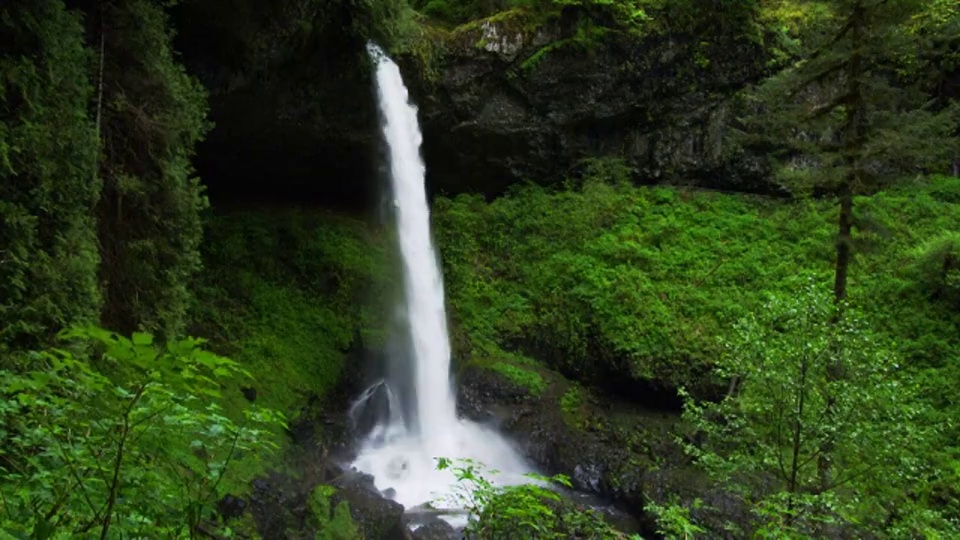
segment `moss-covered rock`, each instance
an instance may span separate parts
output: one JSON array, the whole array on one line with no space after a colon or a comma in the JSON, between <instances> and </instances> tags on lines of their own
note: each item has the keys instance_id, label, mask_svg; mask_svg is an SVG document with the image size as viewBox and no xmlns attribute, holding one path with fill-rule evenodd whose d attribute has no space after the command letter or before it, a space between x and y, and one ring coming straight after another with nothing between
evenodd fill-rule
<instances>
[{"instance_id":1,"label":"moss-covered rock","mask_svg":"<svg viewBox=\"0 0 960 540\"><path fill-rule=\"evenodd\" d=\"M400 0L363 0L351 1L285 0L262 6L246 0L206 0L181 3L176 12L178 43L187 65L210 91L211 116L217 126L200 149L199 168L214 196L312 199L351 205L374 206L379 190L380 139L370 65L363 49L368 38L391 41L421 114L431 187L436 191L499 193L517 180L557 181L584 156L621 153L645 181L671 181L688 176L706 185L759 190L757 164L725 140L726 127L735 114L729 97L767 71L768 23L744 3L653 2L641 9L623 2L488 2L472 15L497 13L457 26L414 15Z\"/></svg>"}]
</instances>

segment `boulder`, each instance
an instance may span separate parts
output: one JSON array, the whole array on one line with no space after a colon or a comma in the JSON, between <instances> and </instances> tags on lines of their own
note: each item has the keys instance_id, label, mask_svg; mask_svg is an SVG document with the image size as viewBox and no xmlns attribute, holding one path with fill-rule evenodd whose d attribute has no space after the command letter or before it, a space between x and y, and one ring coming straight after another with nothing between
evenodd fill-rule
<instances>
[{"instance_id":1,"label":"boulder","mask_svg":"<svg viewBox=\"0 0 960 540\"><path fill-rule=\"evenodd\" d=\"M414 540L458 540L461 536L454 527L445 521L440 519L436 519L416 529L413 533Z\"/></svg>"},{"instance_id":2,"label":"boulder","mask_svg":"<svg viewBox=\"0 0 960 540\"><path fill-rule=\"evenodd\" d=\"M331 498L331 502L335 505L345 502L349 505L350 514L361 529L365 538L372 538L386 540L408 540L411 536L403 520L404 506L385 497L376 489L371 476L361 473L347 473L335 484L338 489Z\"/></svg>"}]
</instances>

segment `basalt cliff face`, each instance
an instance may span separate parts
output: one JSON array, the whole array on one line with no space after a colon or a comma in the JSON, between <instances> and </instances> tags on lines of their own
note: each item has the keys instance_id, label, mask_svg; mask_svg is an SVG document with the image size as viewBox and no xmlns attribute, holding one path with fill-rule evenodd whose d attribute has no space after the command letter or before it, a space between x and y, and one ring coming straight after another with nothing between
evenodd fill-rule
<instances>
[{"instance_id":1,"label":"basalt cliff face","mask_svg":"<svg viewBox=\"0 0 960 540\"><path fill-rule=\"evenodd\" d=\"M575 12L544 21L520 10L460 27L439 37L439 60L408 64L424 129L426 159L434 185L449 192L478 191L494 195L518 180L552 184L572 175L583 158L619 156L635 169L635 181L690 183L706 187L765 192L762 164L733 143L729 134L735 111L734 94L764 74L762 46L755 42L723 36L707 44L691 35L652 33L648 36L596 28L584 30L584 21Z\"/></svg>"},{"instance_id":2,"label":"basalt cliff face","mask_svg":"<svg viewBox=\"0 0 960 540\"><path fill-rule=\"evenodd\" d=\"M763 44L718 28L697 33L653 31L646 35L596 24L585 14L572 10L545 17L519 9L448 30L420 24L421 39L400 56L408 85L419 107L431 191L452 194L466 191L497 195L516 182L556 183L574 175L585 157L620 156L635 170L634 181L650 183L668 182L747 191L766 191L762 163L730 142L730 126L736 115L735 93L764 75ZM275 197L368 207L378 203L382 173L377 167L380 150L374 97L363 46L367 35L358 31L349 8L310 10L311 2L289 0L280 8L243 8L243 1L227 11L220 0L185 3L177 14L180 46L187 66L208 87L214 128L199 152L198 168L213 192L261 198L271 189Z\"/></svg>"}]
</instances>

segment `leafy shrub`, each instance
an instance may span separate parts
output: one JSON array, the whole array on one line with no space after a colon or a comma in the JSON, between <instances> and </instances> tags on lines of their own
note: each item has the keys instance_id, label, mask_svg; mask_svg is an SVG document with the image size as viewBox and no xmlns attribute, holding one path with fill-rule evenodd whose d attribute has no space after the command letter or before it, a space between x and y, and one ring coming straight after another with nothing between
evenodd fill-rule
<instances>
[{"instance_id":1,"label":"leafy shrub","mask_svg":"<svg viewBox=\"0 0 960 540\"><path fill-rule=\"evenodd\" d=\"M551 190L535 186L520 186L490 203L470 194L434 202L437 238L443 263L457 357L491 357L497 349L521 352L586 383L656 380L671 384L697 385L720 353L718 338L728 336L734 322L761 307L766 293L793 291L806 275L826 275L831 271L834 252L834 205L828 200L780 201L748 196L655 187L634 187L617 180L617 168L607 165L607 171L589 170L585 179L571 182L569 189ZM873 320L877 331L898 341L911 366L942 366L960 358L959 319L930 304L910 276L919 239L958 231L960 213L951 179L934 177L904 188L857 200L858 228L849 294Z\"/></svg>"},{"instance_id":2,"label":"leafy shrub","mask_svg":"<svg viewBox=\"0 0 960 540\"><path fill-rule=\"evenodd\" d=\"M755 512L757 535L767 538L822 536L825 524L875 531L913 520L909 489L918 485L934 464L917 459L929 459L940 429L923 418L926 407L906 381L891 344L876 335L858 312L847 306L836 307L826 285L812 283L792 295L774 295L768 305L738 322L717 369L732 381L727 397L717 403L688 399L683 416L698 432L686 449L715 480ZM946 519L941 519L942 532L953 531ZM908 536L921 535L919 529Z\"/></svg>"},{"instance_id":3,"label":"leafy shrub","mask_svg":"<svg viewBox=\"0 0 960 540\"><path fill-rule=\"evenodd\" d=\"M313 490L308 498L309 518L311 526L317 529L314 540L362 540L363 536L358 527L351 516L348 503L342 502L334 506L330 500L336 491L334 487L327 485L320 485Z\"/></svg>"},{"instance_id":4,"label":"leafy shrub","mask_svg":"<svg viewBox=\"0 0 960 540\"><path fill-rule=\"evenodd\" d=\"M939 236L929 241L918 249L916 256L916 269L919 282L925 291L932 296L941 300L960 310L960 233L950 232Z\"/></svg>"},{"instance_id":5,"label":"leafy shrub","mask_svg":"<svg viewBox=\"0 0 960 540\"><path fill-rule=\"evenodd\" d=\"M575 384L561 396L560 403L561 408L567 415L576 415L585 402L584 389Z\"/></svg>"},{"instance_id":6,"label":"leafy shrub","mask_svg":"<svg viewBox=\"0 0 960 540\"><path fill-rule=\"evenodd\" d=\"M691 509L676 501L663 505L651 501L643 508L646 512L650 513L655 517L657 524L657 533L661 535L668 540L694 540L698 535L708 532L694 522L691 517ZM698 498L690 505L695 509L702 507L702 503Z\"/></svg>"},{"instance_id":7,"label":"leafy shrub","mask_svg":"<svg viewBox=\"0 0 960 540\"><path fill-rule=\"evenodd\" d=\"M451 501L463 507L471 514L466 530L473 538L497 540L555 539L580 538L594 540L623 539L627 536L613 530L595 511L582 509L563 500L557 492L547 487L551 484L567 488L571 487L569 479L561 474L550 478L535 474L526 475L535 483L503 487L494 486L485 475L497 471L487 471L483 465L472 460L464 459L454 461L447 458L438 458L437 469L442 470L452 470L458 483Z\"/></svg>"},{"instance_id":8,"label":"leafy shrub","mask_svg":"<svg viewBox=\"0 0 960 540\"><path fill-rule=\"evenodd\" d=\"M199 527L215 524L214 503L229 491L250 480L235 473L241 466L278 447L269 432L285 426L282 416L271 410L252 406L244 410L239 424L225 416L216 403L222 386L247 375L235 362L200 349L201 341L191 338L156 345L150 334L134 334L129 340L99 328L66 331L62 337L93 347L98 353L89 358L66 349L51 349L34 354L32 371L0 373L0 530L15 537L193 537Z\"/></svg>"}]
</instances>

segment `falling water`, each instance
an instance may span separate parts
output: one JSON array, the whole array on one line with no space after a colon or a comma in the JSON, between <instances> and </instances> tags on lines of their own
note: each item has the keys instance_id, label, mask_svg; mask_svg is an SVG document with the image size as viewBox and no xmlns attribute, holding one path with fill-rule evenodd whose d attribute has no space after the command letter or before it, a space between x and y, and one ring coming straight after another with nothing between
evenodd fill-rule
<instances>
[{"instance_id":1,"label":"falling water","mask_svg":"<svg viewBox=\"0 0 960 540\"><path fill-rule=\"evenodd\" d=\"M405 317L409 328L413 376L413 418L404 418L387 383L379 382L358 401L367 401L381 387L387 392L390 411L368 435L353 466L374 476L377 487L382 490L393 488L395 500L409 508L426 502L441 507L455 480L450 472L436 470L436 457L473 459L501 472L491 479L502 484L523 481L522 474L529 470L508 443L495 432L477 424L457 418L455 396L450 380L450 352L444 303L443 283L430 233L429 214L424 182L425 167L420 155L421 135L417 119L417 109L411 104L398 66L373 44L367 50L376 67L376 79L384 136L389 148L390 171L405 290Z\"/></svg>"}]
</instances>

